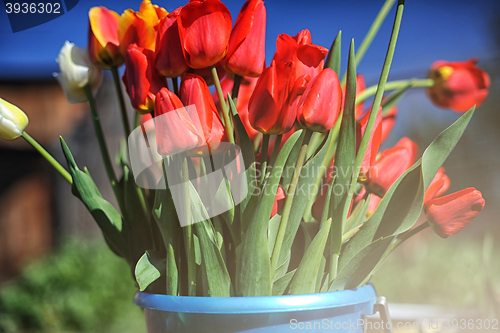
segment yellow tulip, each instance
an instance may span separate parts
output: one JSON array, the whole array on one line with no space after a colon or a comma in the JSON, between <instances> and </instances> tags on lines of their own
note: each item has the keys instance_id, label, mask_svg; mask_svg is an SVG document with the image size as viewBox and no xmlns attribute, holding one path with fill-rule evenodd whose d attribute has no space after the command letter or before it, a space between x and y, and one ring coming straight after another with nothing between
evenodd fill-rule
<instances>
[{"instance_id":1,"label":"yellow tulip","mask_svg":"<svg viewBox=\"0 0 500 333\"><path fill-rule=\"evenodd\" d=\"M16 106L0 98L0 138L7 140L13 140L21 136L24 130L27 126L29 121L25 113Z\"/></svg>"}]
</instances>

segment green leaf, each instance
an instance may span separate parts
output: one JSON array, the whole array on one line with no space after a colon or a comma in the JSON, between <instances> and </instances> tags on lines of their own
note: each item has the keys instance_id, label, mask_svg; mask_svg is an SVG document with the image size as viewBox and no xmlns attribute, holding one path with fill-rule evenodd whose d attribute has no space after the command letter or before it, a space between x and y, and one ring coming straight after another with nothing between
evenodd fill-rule
<instances>
[{"instance_id":1,"label":"green leaf","mask_svg":"<svg viewBox=\"0 0 500 333\"><path fill-rule=\"evenodd\" d=\"M308 247L290 284L288 292L290 294L304 294L313 293L316 291L317 279L318 275L324 275L319 271L323 257L323 254L330 230L331 225L331 221L330 219L325 222Z\"/></svg>"},{"instance_id":2,"label":"green leaf","mask_svg":"<svg viewBox=\"0 0 500 333\"><path fill-rule=\"evenodd\" d=\"M72 189L72 193L83 202L99 226L112 250L119 255L127 260L132 267L136 264L130 256L130 250L127 243L124 234L122 217L118 211L114 208L112 204L105 200L98 189L93 180L89 174L81 171L78 167L70 151L63 138L60 138L63 151L68 164L70 173L73 179Z\"/></svg>"},{"instance_id":3,"label":"green leaf","mask_svg":"<svg viewBox=\"0 0 500 333\"><path fill-rule=\"evenodd\" d=\"M165 261L164 254L153 250L149 250L144 253L137 263L135 270L135 274L136 280L139 286L140 291L144 291L164 273L166 269L166 265Z\"/></svg>"},{"instance_id":4,"label":"green leaf","mask_svg":"<svg viewBox=\"0 0 500 333\"><path fill-rule=\"evenodd\" d=\"M285 259L292 246L307 205L309 197L314 192L313 185L329 146L333 136L332 132L330 132L326 141L320 151L302 167L299 178L294 198L286 228L279 256L278 265L284 262Z\"/></svg>"},{"instance_id":5,"label":"green leaf","mask_svg":"<svg viewBox=\"0 0 500 333\"><path fill-rule=\"evenodd\" d=\"M364 222L369 206L371 196L368 196L367 200L360 200L357 204L355 208L352 212L349 218L347 219L344 231L344 234L348 231L356 227L362 223Z\"/></svg>"},{"instance_id":6,"label":"green leaf","mask_svg":"<svg viewBox=\"0 0 500 333\"><path fill-rule=\"evenodd\" d=\"M365 247L348 262L339 272L330 287L328 291L336 291L355 288L361 284L377 264L384 253L394 238L394 236L390 236L378 240Z\"/></svg>"},{"instance_id":7,"label":"green leaf","mask_svg":"<svg viewBox=\"0 0 500 333\"><path fill-rule=\"evenodd\" d=\"M337 270L337 262L341 249L344 226L348 213L352 196L351 187L353 182L352 178L355 173L354 167L356 159L356 128L355 109L356 87L356 67L354 45L353 39L351 42L348 63L346 96L338 143L334 165L336 172L335 182L332 188L331 204L331 211L330 215L332 219L330 241L330 278L334 278ZM337 191L338 187L342 191Z\"/></svg>"},{"instance_id":8,"label":"green leaf","mask_svg":"<svg viewBox=\"0 0 500 333\"><path fill-rule=\"evenodd\" d=\"M325 68L330 68L336 72L339 77L340 77L341 58L341 39L342 31L339 31L337 35L332 44L325 62Z\"/></svg>"},{"instance_id":9,"label":"green leaf","mask_svg":"<svg viewBox=\"0 0 500 333\"><path fill-rule=\"evenodd\" d=\"M281 219L281 215L277 214L271 218L269 222L268 231L268 241L269 253L271 254L274 248L275 243L280 223Z\"/></svg>"},{"instance_id":10,"label":"green leaf","mask_svg":"<svg viewBox=\"0 0 500 333\"><path fill-rule=\"evenodd\" d=\"M319 267L316 281L316 285L314 293L319 293L321 289L322 283L324 279L325 275L326 259L323 254L321 257L320 267Z\"/></svg>"},{"instance_id":11,"label":"green leaf","mask_svg":"<svg viewBox=\"0 0 500 333\"><path fill-rule=\"evenodd\" d=\"M283 172L282 179L281 183L283 188L286 189L290 184L293 173L295 169L295 165L303 142L305 137L305 131L303 131L301 136L296 142L290 153L288 158L285 164Z\"/></svg>"},{"instance_id":12,"label":"green leaf","mask_svg":"<svg viewBox=\"0 0 500 333\"><path fill-rule=\"evenodd\" d=\"M293 269L295 270L289 272L279 279L274 282L272 288L272 295L275 296L280 296L284 294L286 289L287 288L295 273L297 269Z\"/></svg>"},{"instance_id":13,"label":"green leaf","mask_svg":"<svg viewBox=\"0 0 500 333\"><path fill-rule=\"evenodd\" d=\"M268 231L268 224L273 206L277 188L282 174L284 164L288 157L293 146L294 146L303 131L299 130L293 134L286 142L282 148L278 156L273 169L261 196L254 214L244 235L241 246L240 259L237 264L236 281L237 289L236 296L263 296L270 295L272 291L271 287L272 281L269 249L267 237Z\"/></svg>"},{"instance_id":14,"label":"green leaf","mask_svg":"<svg viewBox=\"0 0 500 333\"><path fill-rule=\"evenodd\" d=\"M381 200L375 212L359 231L347 244L341 256L341 266L347 263L359 251L374 240L380 238L401 233L411 228L418 218L421 212L425 190L428 186L441 166L449 155L464 132L474 112L474 108L471 109L445 130L433 141L425 151L422 158L397 179Z\"/></svg>"},{"instance_id":15,"label":"green leaf","mask_svg":"<svg viewBox=\"0 0 500 333\"><path fill-rule=\"evenodd\" d=\"M220 247L217 241L216 233L210 220L208 214L202 201L190 180L189 189L191 201L191 209L193 221L203 221L194 223L194 228L199 241L201 252L203 256L203 262L205 266L208 286L208 292L211 297L230 297L231 282L230 277L220 251Z\"/></svg>"}]
</instances>

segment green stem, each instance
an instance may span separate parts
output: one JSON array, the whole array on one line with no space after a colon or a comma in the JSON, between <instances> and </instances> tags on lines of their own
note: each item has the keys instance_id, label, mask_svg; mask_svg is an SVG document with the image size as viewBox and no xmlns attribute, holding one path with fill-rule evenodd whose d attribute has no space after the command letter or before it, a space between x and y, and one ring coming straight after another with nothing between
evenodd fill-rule
<instances>
[{"instance_id":1,"label":"green stem","mask_svg":"<svg viewBox=\"0 0 500 333\"><path fill-rule=\"evenodd\" d=\"M269 165L272 166L274 166L275 161L279 152L282 140L282 134L281 134L277 136L274 142L274 145Z\"/></svg>"},{"instance_id":2,"label":"green stem","mask_svg":"<svg viewBox=\"0 0 500 333\"><path fill-rule=\"evenodd\" d=\"M188 270L188 296L196 296L196 266L194 248L194 243L192 223L192 218L190 192L190 187L189 170L187 162L187 157L182 157L181 163L182 167L182 180L184 187L184 198L186 222L188 224L183 228L186 251Z\"/></svg>"},{"instance_id":3,"label":"green stem","mask_svg":"<svg viewBox=\"0 0 500 333\"><path fill-rule=\"evenodd\" d=\"M34 139L26 132L23 132L21 136L43 156L59 173L70 185L73 183L72 177L68 171L49 153Z\"/></svg>"},{"instance_id":4,"label":"green stem","mask_svg":"<svg viewBox=\"0 0 500 333\"><path fill-rule=\"evenodd\" d=\"M103 159L106 171L117 200L120 201L120 197L118 191L117 184L117 180L111 160L104 136L103 129L102 129L94 98L93 97L90 86L86 85L84 88L88 100L92 115L92 118L96 135L100 147L101 155Z\"/></svg>"},{"instance_id":5,"label":"green stem","mask_svg":"<svg viewBox=\"0 0 500 333\"><path fill-rule=\"evenodd\" d=\"M264 180L267 172L267 163L268 149L270 137L270 135L264 133L262 141L262 146L260 160L260 173L261 171L260 178L260 183L263 189Z\"/></svg>"},{"instance_id":6,"label":"green stem","mask_svg":"<svg viewBox=\"0 0 500 333\"><path fill-rule=\"evenodd\" d=\"M231 95L233 99L234 104L236 105L239 92L239 90L242 80L242 76L235 74L234 78L234 82Z\"/></svg>"},{"instance_id":7,"label":"green stem","mask_svg":"<svg viewBox=\"0 0 500 333\"><path fill-rule=\"evenodd\" d=\"M410 80L399 80L387 82L385 85L385 91L391 90L395 90L407 86L405 85L411 84L411 87L432 87L434 84L434 80L430 79L412 79ZM359 94L356 99L356 105L362 102L377 92L378 85L374 85L369 87Z\"/></svg>"},{"instance_id":8,"label":"green stem","mask_svg":"<svg viewBox=\"0 0 500 333\"><path fill-rule=\"evenodd\" d=\"M399 31L401 23L405 0L399 0L396 15L390 40L384 64L377 88L373 104L370 113L369 119L356 156L356 168L354 171L346 204L349 204L355 189L359 174L360 169L369 141L375 123L377 112L381 104L382 99L393 58L394 54Z\"/></svg>"},{"instance_id":9,"label":"green stem","mask_svg":"<svg viewBox=\"0 0 500 333\"><path fill-rule=\"evenodd\" d=\"M360 63L367 50L371 44L374 38L378 32L382 24L389 12L393 5L396 0L386 0L372 24L369 30L363 40L356 54L356 66ZM342 87L345 83L347 78L347 71L342 78Z\"/></svg>"},{"instance_id":10,"label":"green stem","mask_svg":"<svg viewBox=\"0 0 500 333\"><path fill-rule=\"evenodd\" d=\"M124 99L123 93L121 87L121 82L119 77L118 68L114 66L115 67L111 67L111 70L117 93L119 102L122 120L126 138L130 135L131 131Z\"/></svg>"},{"instance_id":11,"label":"green stem","mask_svg":"<svg viewBox=\"0 0 500 333\"><path fill-rule=\"evenodd\" d=\"M178 85L178 78L176 77L172 78L171 79L173 88L173 92L177 95L179 94Z\"/></svg>"},{"instance_id":12,"label":"green stem","mask_svg":"<svg viewBox=\"0 0 500 333\"><path fill-rule=\"evenodd\" d=\"M135 114L134 124L134 128L136 128L140 126L140 122L141 116L137 111Z\"/></svg>"},{"instance_id":13,"label":"green stem","mask_svg":"<svg viewBox=\"0 0 500 333\"><path fill-rule=\"evenodd\" d=\"M228 136L230 143L234 143L234 139L233 128L230 117L228 108L225 102L224 95L220 83L217 72L215 66L210 67L214 82L217 94L219 100L223 115L226 132Z\"/></svg>"},{"instance_id":14,"label":"green stem","mask_svg":"<svg viewBox=\"0 0 500 333\"><path fill-rule=\"evenodd\" d=\"M284 205L282 215L271 259L271 271L273 275L275 270L277 266L280 255L282 243L284 238L287 225L290 214L292 204L294 197L300 174L300 172L303 166L306 156L308 145L309 140L312 134L311 130L306 130L306 134L297 158L293 175L289 186Z\"/></svg>"}]
</instances>

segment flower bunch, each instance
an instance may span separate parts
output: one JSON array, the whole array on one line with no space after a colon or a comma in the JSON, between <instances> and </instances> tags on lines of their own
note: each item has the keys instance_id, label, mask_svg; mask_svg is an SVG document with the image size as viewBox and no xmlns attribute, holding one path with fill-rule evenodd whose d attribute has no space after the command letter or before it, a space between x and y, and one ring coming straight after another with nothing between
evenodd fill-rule
<instances>
[{"instance_id":1,"label":"flower bunch","mask_svg":"<svg viewBox=\"0 0 500 333\"><path fill-rule=\"evenodd\" d=\"M57 77L71 102L88 101L106 169L119 207L113 207L100 193L87 170L81 172L64 140L60 139L70 172L47 154L25 131L28 120L22 111L0 99L0 137L11 140L21 135L38 149L71 184L74 195L83 202L98 223L111 250L129 262L141 290L172 295L207 296L255 296L312 293L353 288L366 283L380 263L398 244L429 225L440 237L452 236L468 224L485 206L481 193L472 187L446 196L450 181L442 165L464 131L475 109L488 95L489 76L475 65L476 60L454 63L440 61L432 65L428 79L387 82L404 3L399 3L386 59L378 85L367 87L355 68L364 54L355 55L354 41L350 46L347 69L341 74L341 32L329 48L314 44L310 31L304 30L293 36L282 34L277 37L275 54L266 66L265 53L266 10L263 0L247 0L234 22L229 11L220 0L193 0L170 12L145 0L137 11L129 9L120 15L104 7L93 7L89 13L88 53L67 42L58 57L61 73ZM418 144L404 136L392 148L380 149L393 128L397 117L397 102L410 89L425 86L433 103L464 114L432 143L418 159ZM101 82L101 69L111 70L115 81L129 156L121 151L118 159L121 175L117 176L108 151L93 94ZM125 103L133 105L137 129L131 130ZM413 227L422 213L428 221L417 227ZM375 34L371 30L363 44L369 45ZM120 81L118 68L124 64L126 69ZM365 109L365 99L374 96L371 105ZM128 95L128 102L121 93L122 82Z\"/></svg>"}]
</instances>

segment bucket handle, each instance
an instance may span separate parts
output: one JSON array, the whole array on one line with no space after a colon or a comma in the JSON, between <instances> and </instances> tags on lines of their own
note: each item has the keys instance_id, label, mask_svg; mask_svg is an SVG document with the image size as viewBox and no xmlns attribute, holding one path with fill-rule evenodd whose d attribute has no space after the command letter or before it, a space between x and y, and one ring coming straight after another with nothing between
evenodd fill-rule
<instances>
[{"instance_id":1,"label":"bucket handle","mask_svg":"<svg viewBox=\"0 0 500 333\"><path fill-rule=\"evenodd\" d=\"M381 319L387 323L390 322L392 323L389 313L388 308L387 302L385 297L381 296L377 300L374 304L374 313L375 313L379 312ZM393 329L392 324L390 325L384 325L384 333L394 333Z\"/></svg>"}]
</instances>

